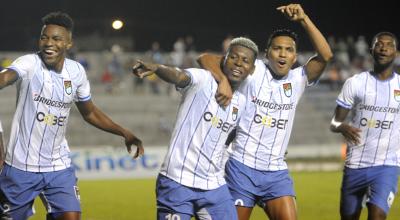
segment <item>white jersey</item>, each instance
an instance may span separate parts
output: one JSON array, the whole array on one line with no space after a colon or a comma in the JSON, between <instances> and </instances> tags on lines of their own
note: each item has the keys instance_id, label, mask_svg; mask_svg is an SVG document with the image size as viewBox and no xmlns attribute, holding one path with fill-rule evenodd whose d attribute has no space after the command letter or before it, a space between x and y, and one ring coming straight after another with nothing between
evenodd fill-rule
<instances>
[{"instance_id":1,"label":"white jersey","mask_svg":"<svg viewBox=\"0 0 400 220\"><path fill-rule=\"evenodd\" d=\"M0 121L0 132L4 132L3 131L1 120Z\"/></svg>"},{"instance_id":2,"label":"white jersey","mask_svg":"<svg viewBox=\"0 0 400 220\"><path fill-rule=\"evenodd\" d=\"M249 92L247 95L247 103L245 111L238 125L237 130L236 137L233 143L233 158L249 167L259 170L266 171L274 171L287 169L287 165L284 159L290 136L294 119L296 107L301 96L308 85L308 81L303 66L290 70L288 74L283 79L277 80L273 78L270 71L262 61L258 60L256 64L256 69L250 80Z\"/></svg>"},{"instance_id":3,"label":"white jersey","mask_svg":"<svg viewBox=\"0 0 400 220\"><path fill-rule=\"evenodd\" d=\"M352 110L350 125L361 129L360 138L360 144L356 145L347 142L347 155L345 165L350 168L362 168L383 165L396 166L400 166L400 140L399 136L400 128L400 78L398 74L393 73L391 78L383 81L378 79L368 72L363 72L350 78L346 81L336 102L340 106Z\"/></svg>"},{"instance_id":4,"label":"white jersey","mask_svg":"<svg viewBox=\"0 0 400 220\"><path fill-rule=\"evenodd\" d=\"M25 171L36 172L45 172L61 170L69 167L71 163L69 147L65 138L66 127L68 120L70 109L74 101L86 101L90 99L90 88L84 68L77 62L67 59L66 58L61 73L57 73L51 70L48 70L40 58L37 54L31 54L20 57L7 68L18 72L17 89L17 105L15 114L13 119L9 142L6 155L6 163L14 167Z\"/></svg>"},{"instance_id":5,"label":"white jersey","mask_svg":"<svg viewBox=\"0 0 400 220\"><path fill-rule=\"evenodd\" d=\"M237 122L246 103L245 97L242 92L235 91L230 106L224 108L220 107L216 101L215 94L218 86L210 72L202 69L187 69L186 72L191 78L191 84L181 90L183 96L182 101L179 107L177 118L167 154L161 167L160 175L161 174L185 186L195 188L206 190L214 189L225 184L224 173L223 155L225 150L225 142L230 131L235 127ZM245 89L242 86L240 90Z\"/></svg>"}]
</instances>

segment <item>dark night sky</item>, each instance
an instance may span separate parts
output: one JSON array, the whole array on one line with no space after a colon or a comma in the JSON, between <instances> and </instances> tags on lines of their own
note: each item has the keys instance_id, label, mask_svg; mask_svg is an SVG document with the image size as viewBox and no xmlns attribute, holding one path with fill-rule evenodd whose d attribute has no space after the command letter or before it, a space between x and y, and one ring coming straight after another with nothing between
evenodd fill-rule
<instances>
[{"instance_id":1,"label":"dark night sky","mask_svg":"<svg viewBox=\"0 0 400 220\"><path fill-rule=\"evenodd\" d=\"M75 37L85 36L95 32L104 37L117 37L123 35L132 36L135 42L135 49L141 51L150 47L150 43L155 40L160 41L163 48L169 50L178 36L193 35L198 50L219 50L222 39L228 34L249 36L253 39L263 48L267 38L273 29L285 27L292 29L300 35L300 49L308 49L310 46L299 24L290 22L275 10L276 6L284 5L292 1L264 0L245 0L241 1L233 0L200 0L196 1L186 0L132 0L128 1L118 0L103 0L99 1L77 0L39 0L33 1L15 0L2 3L2 9L0 15L0 50L34 50L41 26L40 18L50 11L61 10L70 14L75 20ZM370 0L374 3L367 3L367 1L343 1L309 0L307 1L296 1L301 3L306 12L323 33L326 36L332 35L337 37L356 36L362 34L370 40L375 33L385 30L400 35L399 25L400 21L394 1L382 1ZM125 29L116 33L110 30L108 26L112 18L122 18L126 23Z\"/></svg>"}]
</instances>

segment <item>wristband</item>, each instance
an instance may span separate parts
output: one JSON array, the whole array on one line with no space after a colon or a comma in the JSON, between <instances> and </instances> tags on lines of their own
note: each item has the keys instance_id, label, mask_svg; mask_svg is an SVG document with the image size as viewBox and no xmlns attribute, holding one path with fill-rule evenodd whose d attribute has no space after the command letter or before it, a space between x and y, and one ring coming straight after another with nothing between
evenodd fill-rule
<instances>
[{"instance_id":1,"label":"wristband","mask_svg":"<svg viewBox=\"0 0 400 220\"><path fill-rule=\"evenodd\" d=\"M334 116L331 121L331 125L336 129L342 124L342 122L336 121Z\"/></svg>"}]
</instances>

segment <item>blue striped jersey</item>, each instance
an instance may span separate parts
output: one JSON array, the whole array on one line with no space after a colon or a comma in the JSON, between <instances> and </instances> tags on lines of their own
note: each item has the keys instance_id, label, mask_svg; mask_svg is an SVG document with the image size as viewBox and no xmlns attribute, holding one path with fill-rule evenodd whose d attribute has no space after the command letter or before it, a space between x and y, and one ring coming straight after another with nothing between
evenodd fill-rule
<instances>
[{"instance_id":1,"label":"blue striped jersey","mask_svg":"<svg viewBox=\"0 0 400 220\"><path fill-rule=\"evenodd\" d=\"M360 138L360 143L356 145L347 142L347 155L345 165L350 168L360 168L384 165L396 166L400 166L400 141L399 137L400 127L400 76L394 72L388 80L380 80L369 72L362 72L346 80L341 92L335 102L340 106L351 110L351 114L350 125L361 129Z\"/></svg>"},{"instance_id":2,"label":"blue striped jersey","mask_svg":"<svg viewBox=\"0 0 400 220\"><path fill-rule=\"evenodd\" d=\"M239 123L237 129L236 138L233 143L233 158L249 167L259 170L266 171L274 171L287 169L287 165L284 159L288 144L294 120L296 107L305 89L309 85L303 66L290 70L288 74L283 78L279 80L274 79L270 71L265 64L261 60L257 60L255 73L247 79L250 83L247 95L247 102L245 110Z\"/></svg>"},{"instance_id":3,"label":"blue striped jersey","mask_svg":"<svg viewBox=\"0 0 400 220\"><path fill-rule=\"evenodd\" d=\"M225 184L224 175L224 162L223 157L225 149L225 142L229 133L236 125L239 120L246 102L245 97L242 92L246 87L242 87L237 91L235 91L230 105L224 108L220 107L215 98L215 94L218 86L211 73L205 70L192 68L185 71L191 77L191 84L180 90L182 96L182 100L179 107L177 117L167 153L159 173L185 186L206 190L214 189Z\"/></svg>"},{"instance_id":4,"label":"blue striped jersey","mask_svg":"<svg viewBox=\"0 0 400 220\"><path fill-rule=\"evenodd\" d=\"M33 172L45 172L61 170L67 168L71 165L70 152L68 144L65 137L66 127L68 120L71 106L73 102L90 100L91 96L89 83L84 69L79 63L69 59L65 59L61 74L48 69L37 54L29 54L16 59L8 68L17 72L18 78L16 82L17 86L17 104L15 113L13 119L10 137L6 152L6 163L18 169Z\"/></svg>"}]
</instances>

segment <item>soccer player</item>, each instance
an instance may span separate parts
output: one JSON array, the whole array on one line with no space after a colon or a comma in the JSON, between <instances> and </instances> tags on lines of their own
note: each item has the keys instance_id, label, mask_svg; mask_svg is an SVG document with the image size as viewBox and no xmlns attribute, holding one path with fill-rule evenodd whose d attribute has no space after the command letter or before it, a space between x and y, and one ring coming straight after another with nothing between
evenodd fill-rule
<instances>
[{"instance_id":1,"label":"soccer player","mask_svg":"<svg viewBox=\"0 0 400 220\"><path fill-rule=\"evenodd\" d=\"M71 164L70 151L65 137L66 127L73 101L85 121L100 129L123 137L127 148L130 153L132 143L138 147L135 156L143 153L142 142L130 132L115 123L94 105L91 99L90 88L84 68L77 62L66 58L66 53L72 46L72 37L73 21L67 14L60 12L48 13L42 20L43 24L39 41L39 52L22 56L17 59L7 68L0 73L0 89L13 83L17 83L18 100L15 114L13 120L9 142L6 152L5 164L0 175L0 218L17 220L26 219L33 214L32 208L35 197L42 193L42 198L47 204L48 218L74 220L80 219L80 204L77 183L74 168Z\"/></svg>"},{"instance_id":2,"label":"soccer player","mask_svg":"<svg viewBox=\"0 0 400 220\"><path fill-rule=\"evenodd\" d=\"M385 220L397 190L398 176L400 172L400 148L399 143L400 133L400 76L394 72L394 67L393 63L396 57L398 41L394 34L387 32L380 32L373 38L371 51L374 62L373 70L359 73L348 79L345 83L336 101L337 105L331 124L331 130L342 134L346 140L347 144L346 158L341 191L340 211L342 220L358 220L362 209L362 203L366 202L368 210L368 219ZM352 112L350 122L346 124L345 120L349 112Z\"/></svg>"},{"instance_id":3,"label":"soccer player","mask_svg":"<svg viewBox=\"0 0 400 220\"><path fill-rule=\"evenodd\" d=\"M303 66L291 69L296 60L296 36L293 32L286 30L278 30L272 33L267 43L266 56L268 65L257 59L255 73L248 77L249 89L247 96L247 106L237 127L236 136L233 142L233 152L226 165L226 182L234 198L240 220L249 220L253 207L257 204L261 205L270 219L296 219L297 215L293 185L284 157L289 140L297 104L306 87L315 83L319 78L328 62L332 57L332 52L326 40L298 3L276 8L291 20L300 23L308 35L317 53ZM220 72L218 63L220 58L215 55L202 55L199 61L202 66L210 69L222 87L226 81ZM230 97L217 96L218 102L225 104Z\"/></svg>"},{"instance_id":4,"label":"soccer player","mask_svg":"<svg viewBox=\"0 0 400 220\"><path fill-rule=\"evenodd\" d=\"M207 219L230 220L237 219L234 203L225 182L223 156L225 149L225 141L229 133L236 125L244 109L246 102L246 98L243 93L247 88L240 85L250 73L254 72L254 63L258 53L258 49L255 43L246 38L235 38L231 42L223 62L223 71L234 91L231 104L224 108L218 105L214 97L218 85L209 71L201 69L190 69L182 70L161 65L138 62L133 69L135 74L142 77L154 72L163 80L176 85L182 94L182 100L179 107L177 119L167 153L158 176L156 192L157 196L157 214L159 220L172 219L190 220L193 216L197 219Z\"/></svg>"}]
</instances>

